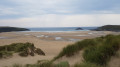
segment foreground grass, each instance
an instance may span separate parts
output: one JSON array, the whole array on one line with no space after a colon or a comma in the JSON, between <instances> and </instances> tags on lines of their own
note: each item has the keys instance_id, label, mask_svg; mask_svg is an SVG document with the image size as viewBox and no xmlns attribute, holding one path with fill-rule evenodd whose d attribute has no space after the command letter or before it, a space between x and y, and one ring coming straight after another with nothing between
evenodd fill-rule
<instances>
[{"instance_id":1,"label":"foreground grass","mask_svg":"<svg viewBox=\"0 0 120 67\"><path fill-rule=\"evenodd\" d=\"M86 62L88 63L84 62L86 63L75 64L74 67L103 67L105 66L101 66L93 63L90 63Z\"/></svg>"},{"instance_id":2,"label":"foreground grass","mask_svg":"<svg viewBox=\"0 0 120 67\"><path fill-rule=\"evenodd\" d=\"M16 64L12 65L11 67L70 67L69 63L67 61L61 62L57 64L53 64L51 61L47 61L42 63L37 64L39 63L35 64L27 64L23 66L24 65ZM83 63L79 64L76 64L72 67L104 67L106 66L95 65L97 64L91 63Z\"/></svg>"},{"instance_id":3,"label":"foreground grass","mask_svg":"<svg viewBox=\"0 0 120 67\"><path fill-rule=\"evenodd\" d=\"M41 61L35 64L27 64L25 65L15 64L10 67L70 67L69 63L67 61L61 62L57 64L54 64L53 62L49 61L48 61L44 60L46 61Z\"/></svg>"}]
</instances>

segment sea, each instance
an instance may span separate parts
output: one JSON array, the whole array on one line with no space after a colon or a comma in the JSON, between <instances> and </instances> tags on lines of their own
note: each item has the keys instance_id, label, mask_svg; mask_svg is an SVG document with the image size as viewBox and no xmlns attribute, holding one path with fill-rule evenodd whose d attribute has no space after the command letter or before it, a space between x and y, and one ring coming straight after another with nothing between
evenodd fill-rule
<instances>
[{"instance_id":1,"label":"sea","mask_svg":"<svg viewBox=\"0 0 120 67\"><path fill-rule=\"evenodd\" d=\"M63 32L76 31L88 31L92 29L96 29L98 27L39 27L35 28L27 28L31 31L28 32ZM82 28L84 30L75 30L78 28Z\"/></svg>"}]
</instances>

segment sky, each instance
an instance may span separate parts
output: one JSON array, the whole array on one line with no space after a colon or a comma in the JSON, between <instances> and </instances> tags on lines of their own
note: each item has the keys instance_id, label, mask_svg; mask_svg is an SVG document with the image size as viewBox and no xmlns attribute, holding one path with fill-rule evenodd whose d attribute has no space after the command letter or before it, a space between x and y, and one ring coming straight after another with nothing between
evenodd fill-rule
<instances>
[{"instance_id":1,"label":"sky","mask_svg":"<svg viewBox=\"0 0 120 67\"><path fill-rule=\"evenodd\" d=\"M6 26L23 27L79 27L94 26L111 25L120 25L120 0L0 0L0 26Z\"/></svg>"}]
</instances>

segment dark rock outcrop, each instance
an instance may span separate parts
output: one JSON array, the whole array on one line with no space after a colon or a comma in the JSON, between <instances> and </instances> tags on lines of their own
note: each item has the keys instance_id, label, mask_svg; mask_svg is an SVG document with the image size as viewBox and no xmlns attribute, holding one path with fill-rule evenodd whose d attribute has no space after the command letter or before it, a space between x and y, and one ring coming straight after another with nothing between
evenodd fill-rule
<instances>
[{"instance_id":1,"label":"dark rock outcrop","mask_svg":"<svg viewBox=\"0 0 120 67\"><path fill-rule=\"evenodd\" d=\"M74 29L76 30L83 30L83 29L79 27L79 28Z\"/></svg>"}]
</instances>

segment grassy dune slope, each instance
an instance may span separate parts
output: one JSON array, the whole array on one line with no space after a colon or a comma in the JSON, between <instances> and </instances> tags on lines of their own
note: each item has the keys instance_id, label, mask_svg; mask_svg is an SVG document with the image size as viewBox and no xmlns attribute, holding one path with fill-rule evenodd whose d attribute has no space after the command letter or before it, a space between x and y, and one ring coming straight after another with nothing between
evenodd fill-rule
<instances>
[{"instance_id":1,"label":"grassy dune slope","mask_svg":"<svg viewBox=\"0 0 120 67\"><path fill-rule=\"evenodd\" d=\"M110 60L112 56L114 56L119 49L120 47L120 35L108 35L104 37L100 37L92 39L87 39L76 43L68 46L63 49L63 50L59 53L60 54L53 59L56 60L64 56L69 57L70 57L76 54L81 50L84 50L83 56L85 65L85 64L89 63L88 64L90 63L102 66L107 66L107 65Z\"/></svg>"}]
</instances>

